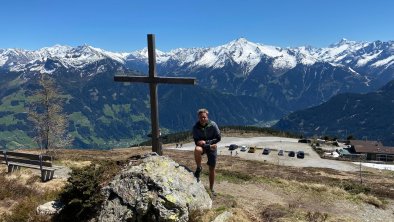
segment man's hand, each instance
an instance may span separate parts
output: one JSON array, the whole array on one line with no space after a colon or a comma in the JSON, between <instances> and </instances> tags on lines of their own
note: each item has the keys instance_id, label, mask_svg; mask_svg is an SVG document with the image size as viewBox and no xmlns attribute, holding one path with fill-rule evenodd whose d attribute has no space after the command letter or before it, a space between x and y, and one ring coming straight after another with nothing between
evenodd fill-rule
<instances>
[{"instance_id":1,"label":"man's hand","mask_svg":"<svg viewBox=\"0 0 394 222\"><path fill-rule=\"evenodd\" d=\"M203 140L201 140L197 142L197 145L201 147L202 147L207 143Z\"/></svg>"},{"instance_id":2,"label":"man's hand","mask_svg":"<svg viewBox=\"0 0 394 222\"><path fill-rule=\"evenodd\" d=\"M211 145L210 146L211 151L212 150L216 150L217 148L217 144L213 144Z\"/></svg>"}]
</instances>

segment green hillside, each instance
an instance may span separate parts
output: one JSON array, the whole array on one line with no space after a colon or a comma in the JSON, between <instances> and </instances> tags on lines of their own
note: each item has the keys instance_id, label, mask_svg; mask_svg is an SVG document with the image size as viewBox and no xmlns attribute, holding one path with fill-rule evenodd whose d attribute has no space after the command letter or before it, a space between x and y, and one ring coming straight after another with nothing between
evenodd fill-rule
<instances>
[{"instance_id":1,"label":"green hillside","mask_svg":"<svg viewBox=\"0 0 394 222\"><path fill-rule=\"evenodd\" d=\"M116 147L126 147L146 140L150 131L150 107L148 87L142 84L136 84L118 83L113 81L113 72L109 72L83 79L78 73L61 73L55 76L55 81L61 93L61 97L65 99L63 112L68 118L69 125L67 130L73 139L72 148L82 148L105 149ZM204 89L198 86L159 86L159 113L160 127L164 133L178 132L190 129L196 120L196 110L202 107L209 108L212 117L220 126L227 125L253 125L263 122L278 119L283 112L269 105L261 99L253 97L223 94L213 90ZM27 81L20 75L15 74L15 79L6 81L0 81L0 85L4 86L0 92L0 128L1 132L0 139L0 147L8 149L38 147L33 140L34 135L33 124L28 119L28 102L34 99L32 94L38 87L37 77L33 76Z\"/></svg>"}]
</instances>

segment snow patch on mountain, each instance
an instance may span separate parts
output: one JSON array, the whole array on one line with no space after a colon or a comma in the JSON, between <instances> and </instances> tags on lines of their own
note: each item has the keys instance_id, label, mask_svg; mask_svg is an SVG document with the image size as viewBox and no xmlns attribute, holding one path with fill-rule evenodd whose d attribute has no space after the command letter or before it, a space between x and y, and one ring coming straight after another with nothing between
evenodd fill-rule
<instances>
[{"instance_id":1,"label":"snow patch on mountain","mask_svg":"<svg viewBox=\"0 0 394 222\"><path fill-rule=\"evenodd\" d=\"M37 57L40 57L41 59L48 58L61 58L66 57L68 53L72 50L73 50L73 47L68 46L56 45L52 47L45 47L37 51L34 51L37 53Z\"/></svg>"},{"instance_id":2,"label":"snow patch on mountain","mask_svg":"<svg viewBox=\"0 0 394 222\"><path fill-rule=\"evenodd\" d=\"M360 42L350 41L346 39L342 39L339 43L329 46L331 47L321 49L319 57L320 57L322 61L324 61L339 62L347 56L368 45L368 44L364 42Z\"/></svg>"},{"instance_id":3,"label":"snow patch on mountain","mask_svg":"<svg viewBox=\"0 0 394 222\"><path fill-rule=\"evenodd\" d=\"M116 53L103 50L102 49L89 46L89 47L105 56L110 58L120 63L124 63L125 60L130 53Z\"/></svg>"},{"instance_id":4,"label":"snow patch on mountain","mask_svg":"<svg viewBox=\"0 0 394 222\"><path fill-rule=\"evenodd\" d=\"M301 63L305 65L312 65L316 63L319 59L315 49L308 47L299 47L291 51L296 55L297 61L299 63Z\"/></svg>"},{"instance_id":5,"label":"snow patch on mountain","mask_svg":"<svg viewBox=\"0 0 394 222\"><path fill-rule=\"evenodd\" d=\"M178 48L180 49L176 49L169 52L170 55L172 60L177 61L179 66L183 66L189 64L192 66L198 65L196 64L192 64L194 63L203 57L203 55L210 49L206 48L188 48L190 49Z\"/></svg>"},{"instance_id":6,"label":"snow patch on mountain","mask_svg":"<svg viewBox=\"0 0 394 222\"><path fill-rule=\"evenodd\" d=\"M34 64L33 66L29 67L29 71L33 72L42 73L51 74L57 70L55 68L51 69L47 69L43 66L38 64Z\"/></svg>"},{"instance_id":7,"label":"snow patch on mountain","mask_svg":"<svg viewBox=\"0 0 394 222\"><path fill-rule=\"evenodd\" d=\"M5 64L7 60L8 59L4 57L0 57L0 66L6 65Z\"/></svg>"},{"instance_id":8,"label":"snow patch on mountain","mask_svg":"<svg viewBox=\"0 0 394 222\"><path fill-rule=\"evenodd\" d=\"M372 66L376 67L385 66L386 66L386 67L391 65L394 64L394 55L393 55L391 56L390 56L384 59L378 61L372 64Z\"/></svg>"},{"instance_id":9,"label":"snow patch on mountain","mask_svg":"<svg viewBox=\"0 0 394 222\"><path fill-rule=\"evenodd\" d=\"M218 58L218 57L214 50L211 50L207 52L199 59L194 63L198 66L212 67L216 68L220 68L224 66L224 64L225 58L224 60L222 55L222 59Z\"/></svg>"},{"instance_id":10,"label":"snow patch on mountain","mask_svg":"<svg viewBox=\"0 0 394 222\"><path fill-rule=\"evenodd\" d=\"M273 68L278 69L290 69L294 68L297 64L296 58L287 54L283 54L282 56L276 57L273 63Z\"/></svg>"},{"instance_id":11,"label":"snow patch on mountain","mask_svg":"<svg viewBox=\"0 0 394 222\"><path fill-rule=\"evenodd\" d=\"M260 62L261 58L262 55L258 45L254 43L250 42L243 38L240 38L239 40L233 41L228 44L224 46L225 51L224 49L223 51L228 54L230 58L238 64L242 65L246 65L246 69L245 72L249 72Z\"/></svg>"},{"instance_id":12,"label":"snow patch on mountain","mask_svg":"<svg viewBox=\"0 0 394 222\"><path fill-rule=\"evenodd\" d=\"M147 65L148 63L148 49L146 46L144 49L135 51L128 54L124 59L125 60L129 60L129 61L133 60L137 60L144 61ZM171 57L170 54L162 52L162 51L156 49L156 62L160 64L160 63L164 63L168 61L170 58Z\"/></svg>"},{"instance_id":13,"label":"snow patch on mountain","mask_svg":"<svg viewBox=\"0 0 394 222\"><path fill-rule=\"evenodd\" d=\"M225 66L227 61L233 62L243 67L244 67L244 73L249 73L261 60L261 58L264 53L263 51L273 51L270 49L267 50L264 46L254 43L248 41L244 38L241 38L224 45L212 48L208 50L197 60L196 65L201 66L208 67L221 68Z\"/></svg>"},{"instance_id":14,"label":"snow patch on mountain","mask_svg":"<svg viewBox=\"0 0 394 222\"><path fill-rule=\"evenodd\" d=\"M366 86L367 84L368 86L369 81L362 76L362 75L353 69L349 67L348 66L348 70L352 73L351 74L357 78L360 78L358 79L363 78L365 79Z\"/></svg>"},{"instance_id":15,"label":"snow patch on mountain","mask_svg":"<svg viewBox=\"0 0 394 222\"><path fill-rule=\"evenodd\" d=\"M365 65L372 60L373 60L379 56L383 51L384 50L379 50L379 51L374 53L370 53L363 55L359 56L362 58L358 60L356 64L357 67L360 67Z\"/></svg>"},{"instance_id":16,"label":"snow patch on mountain","mask_svg":"<svg viewBox=\"0 0 394 222\"><path fill-rule=\"evenodd\" d=\"M288 49L282 49L278 47L270 46L254 43L249 41L244 38L241 38L224 45L212 48L203 53L203 55L194 63L198 66L218 68L221 68L225 66L228 61L232 62L242 67L244 74L250 73L261 60L264 57L273 58L274 62L273 67L279 69L286 69L293 68L296 64L296 58L288 53Z\"/></svg>"},{"instance_id":17,"label":"snow patch on mountain","mask_svg":"<svg viewBox=\"0 0 394 222\"><path fill-rule=\"evenodd\" d=\"M8 67L12 67L22 65L20 64L25 64L35 59L36 56L34 52L29 51L21 49L5 49L0 52L0 61L2 61L2 66Z\"/></svg>"},{"instance_id":18,"label":"snow patch on mountain","mask_svg":"<svg viewBox=\"0 0 394 222\"><path fill-rule=\"evenodd\" d=\"M82 68L88 64L90 64L103 59L109 58L120 63L124 63L125 58L129 54L116 53L108 52L101 49L96 48L86 45L82 46L80 46L72 49L65 52L67 54L62 54L62 57L53 57L59 59L63 61L66 66L71 67L78 68Z\"/></svg>"}]
</instances>

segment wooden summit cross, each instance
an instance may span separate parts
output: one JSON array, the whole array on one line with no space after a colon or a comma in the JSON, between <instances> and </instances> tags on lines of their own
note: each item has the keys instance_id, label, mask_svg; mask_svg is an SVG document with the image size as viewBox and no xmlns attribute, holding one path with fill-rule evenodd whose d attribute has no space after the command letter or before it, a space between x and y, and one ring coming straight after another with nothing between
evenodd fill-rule
<instances>
[{"instance_id":1,"label":"wooden summit cross","mask_svg":"<svg viewBox=\"0 0 394 222\"><path fill-rule=\"evenodd\" d=\"M157 84L161 83L170 84L195 84L195 78L188 78L166 77L160 77L156 76L156 61L155 38L155 34L148 34L147 38L148 42L148 48L149 70L149 76L115 76L113 81L124 82L130 82L149 83L150 89L151 116L152 140L152 151L162 155L162 150L161 145L159 140L160 135L159 128L158 104L157 91Z\"/></svg>"}]
</instances>

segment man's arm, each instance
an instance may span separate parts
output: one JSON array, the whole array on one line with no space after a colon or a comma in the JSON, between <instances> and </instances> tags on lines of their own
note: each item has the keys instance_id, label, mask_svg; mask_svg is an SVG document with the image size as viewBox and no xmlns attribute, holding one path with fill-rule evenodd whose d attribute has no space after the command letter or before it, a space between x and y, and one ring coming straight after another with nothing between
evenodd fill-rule
<instances>
[{"instance_id":1,"label":"man's arm","mask_svg":"<svg viewBox=\"0 0 394 222\"><path fill-rule=\"evenodd\" d=\"M208 144L216 144L221 141L221 134L219 129L216 123L212 123L212 125L214 129L214 136L212 140L207 141Z\"/></svg>"},{"instance_id":2,"label":"man's arm","mask_svg":"<svg viewBox=\"0 0 394 222\"><path fill-rule=\"evenodd\" d=\"M195 125L192 130L193 138L196 146L201 146L202 148L205 144L205 140L204 142L199 134L198 129Z\"/></svg>"}]
</instances>

